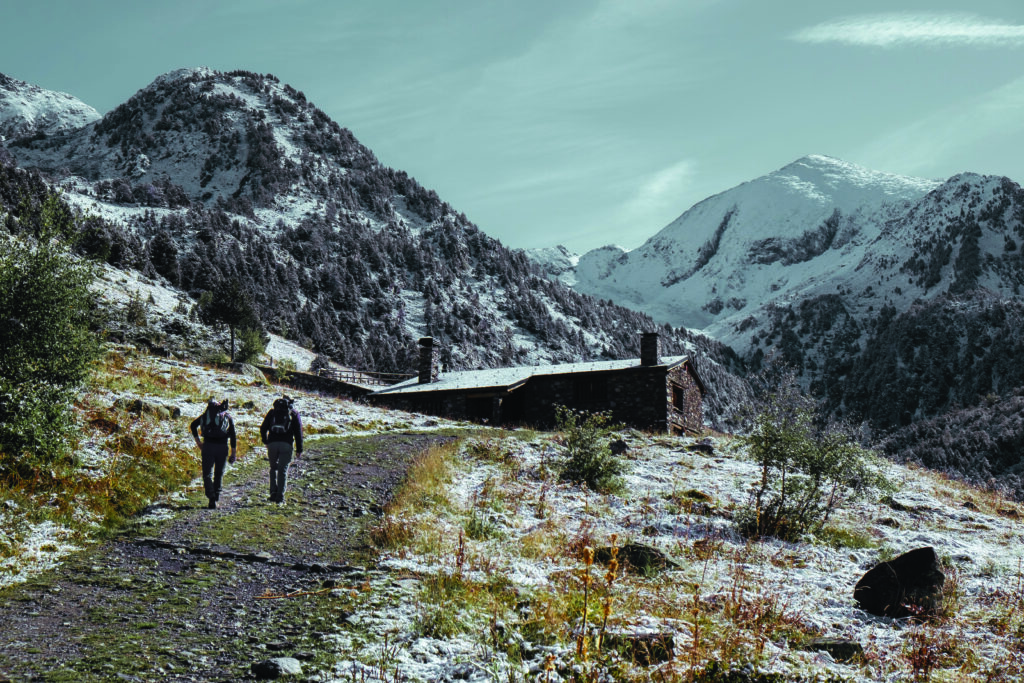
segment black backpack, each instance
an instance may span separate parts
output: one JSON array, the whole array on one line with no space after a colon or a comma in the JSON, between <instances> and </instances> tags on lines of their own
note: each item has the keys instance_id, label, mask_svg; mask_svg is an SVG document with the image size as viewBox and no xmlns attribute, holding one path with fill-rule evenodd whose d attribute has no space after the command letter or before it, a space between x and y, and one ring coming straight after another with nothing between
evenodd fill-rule
<instances>
[{"instance_id":1,"label":"black backpack","mask_svg":"<svg viewBox=\"0 0 1024 683\"><path fill-rule=\"evenodd\" d=\"M225 439L229 437L230 421L227 411L227 407L226 402L220 406L220 412L212 413L209 409L203 413L201 420L202 433L205 439Z\"/></svg>"},{"instance_id":2,"label":"black backpack","mask_svg":"<svg viewBox=\"0 0 1024 683\"><path fill-rule=\"evenodd\" d=\"M273 422L268 430L270 434L281 436L289 435L291 428L292 414L291 401L287 397L274 400L273 407Z\"/></svg>"}]
</instances>

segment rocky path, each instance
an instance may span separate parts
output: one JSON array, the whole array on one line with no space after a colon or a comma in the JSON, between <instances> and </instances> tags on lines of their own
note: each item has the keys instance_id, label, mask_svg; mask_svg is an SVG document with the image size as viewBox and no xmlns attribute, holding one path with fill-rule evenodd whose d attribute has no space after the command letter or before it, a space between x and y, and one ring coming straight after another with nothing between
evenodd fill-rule
<instances>
[{"instance_id":1,"label":"rocky path","mask_svg":"<svg viewBox=\"0 0 1024 683\"><path fill-rule=\"evenodd\" d=\"M162 511L165 520L140 524L77 554L57 569L0 593L0 681L216 681L254 680L253 664L278 657L298 661L306 676L331 667L329 640L367 576L372 551L367 542L367 529L402 479L413 456L450 437L417 434L391 434L315 441L292 467L286 506L267 503L266 469L250 465L244 478L238 468L226 476L220 510L207 510L200 491L184 505Z\"/></svg>"}]
</instances>

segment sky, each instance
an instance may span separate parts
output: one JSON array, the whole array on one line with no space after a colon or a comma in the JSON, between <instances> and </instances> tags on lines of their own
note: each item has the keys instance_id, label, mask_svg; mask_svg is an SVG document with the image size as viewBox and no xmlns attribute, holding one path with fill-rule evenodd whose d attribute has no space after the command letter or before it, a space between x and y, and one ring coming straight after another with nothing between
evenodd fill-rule
<instances>
[{"instance_id":1,"label":"sky","mask_svg":"<svg viewBox=\"0 0 1024 683\"><path fill-rule=\"evenodd\" d=\"M1012 0L522 0L177 0L168 3L127 0L3 0L4 36L0 43L0 73L50 89L71 93L104 114L167 71L194 66L272 73L297 89L373 151L384 165L404 170L494 237L515 248L565 246L579 252L611 243L634 249L695 203L810 154L826 154L879 171L942 179L964 171L1003 175L1024 183L1024 1Z\"/></svg>"}]
</instances>

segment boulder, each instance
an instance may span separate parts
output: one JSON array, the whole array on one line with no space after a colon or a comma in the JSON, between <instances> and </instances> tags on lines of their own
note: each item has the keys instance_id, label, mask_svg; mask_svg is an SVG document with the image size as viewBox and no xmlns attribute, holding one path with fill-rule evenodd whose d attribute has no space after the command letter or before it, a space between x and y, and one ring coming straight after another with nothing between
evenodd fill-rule
<instances>
[{"instance_id":1,"label":"boulder","mask_svg":"<svg viewBox=\"0 0 1024 683\"><path fill-rule=\"evenodd\" d=\"M855 586L853 597L860 608L874 615L897 618L913 616L922 617L936 615L942 607L944 575L933 547L922 547L903 554L887 562L881 562L866 572Z\"/></svg>"},{"instance_id":2,"label":"boulder","mask_svg":"<svg viewBox=\"0 0 1024 683\"><path fill-rule=\"evenodd\" d=\"M687 449L687 450L709 456L714 454L714 447L713 442L709 439L705 439L697 443L690 444Z\"/></svg>"},{"instance_id":3,"label":"boulder","mask_svg":"<svg viewBox=\"0 0 1024 683\"><path fill-rule=\"evenodd\" d=\"M231 370L241 375L251 384L259 384L268 385L269 383L265 375L259 369L252 365L247 363L236 363L238 362L227 365Z\"/></svg>"},{"instance_id":4,"label":"boulder","mask_svg":"<svg viewBox=\"0 0 1024 683\"><path fill-rule=\"evenodd\" d=\"M627 543L619 548L617 558L621 564L629 565L635 572L646 573L678 567L677 563L672 560L661 551L653 547L636 543ZM595 550L595 559L602 564L607 564L612 556L611 547L602 547Z\"/></svg>"},{"instance_id":5,"label":"boulder","mask_svg":"<svg viewBox=\"0 0 1024 683\"><path fill-rule=\"evenodd\" d=\"M136 415L148 414L162 420L170 419L173 413L165 407L149 403L140 399L135 399L119 398L114 402L113 407ZM180 409L177 414L180 415Z\"/></svg>"},{"instance_id":6,"label":"boulder","mask_svg":"<svg viewBox=\"0 0 1024 683\"><path fill-rule=\"evenodd\" d=\"M301 663L297 659L289 657L278 657L251 664L251 671L254 677L259 680L267 680L280 678L281 676L302 675L302 668Z\"/></svg>"}]
</instances>

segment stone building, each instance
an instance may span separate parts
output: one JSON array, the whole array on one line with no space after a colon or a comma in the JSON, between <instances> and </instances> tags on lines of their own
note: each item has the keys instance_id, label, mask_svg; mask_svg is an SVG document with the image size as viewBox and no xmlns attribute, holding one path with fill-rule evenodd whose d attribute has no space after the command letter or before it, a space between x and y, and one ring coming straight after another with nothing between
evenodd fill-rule
<instances>
[{"instance_id":1,"label":"stone building","mask_svg":"<svg viewBox=\"0 0 1024 683\"><path fill-rule=\"evenodd\" d=\"M418 376L399 384L375 391L366 398L375 404L411 411L459 419L468 419L494 425L523 425L545 428L554 426L556 405L593 412L610 411L613 421L644 430L675 433L698 433L703 430L702 403L706 389L688 356L660 357L660 340L656 332L642 335L640 359L519 367L438 373L438 348L430 337L420 339L420 364Z\"/></svg>"}]
</instances>

